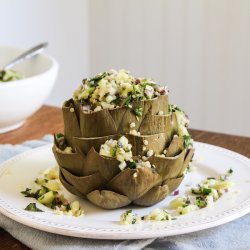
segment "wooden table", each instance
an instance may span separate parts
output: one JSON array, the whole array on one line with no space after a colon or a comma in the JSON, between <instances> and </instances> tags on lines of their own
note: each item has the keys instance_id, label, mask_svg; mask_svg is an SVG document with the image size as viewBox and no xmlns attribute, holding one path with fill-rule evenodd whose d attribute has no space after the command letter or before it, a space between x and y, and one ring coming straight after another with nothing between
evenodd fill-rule
<instances>
[{"instance_id":1,"label":"wooden table","mask_svg":"<svg viewBox=\"0 0 250 250\"><path fill-rule=\"evenodd\" d=\"M28 120L23 127L15 131L0 135L0 144L6 143L10 143L15 144L21 143L26 140L37 139L41 138L44 135L49 133L62 132L63 130L63 121L61 112L59 108L44 106ZM250 158L250 138L223 134L203 131L194 130L190 130L194 140L208 143L224 147L242 154ZM29 249L18 241L5 231L0 228L0 249L13 249L17 250L21 249L23 250Z\"/></svg>"}]
</instances>

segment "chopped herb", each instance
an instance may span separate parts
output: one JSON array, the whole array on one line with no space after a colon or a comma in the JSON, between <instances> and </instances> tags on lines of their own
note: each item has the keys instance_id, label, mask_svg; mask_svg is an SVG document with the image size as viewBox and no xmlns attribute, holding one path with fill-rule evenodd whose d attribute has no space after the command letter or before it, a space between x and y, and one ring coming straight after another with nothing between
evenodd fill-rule
<instances>
[{"instance_id":1,"label":"chopped herb","mask_svg":"<svg viewBox=\"0 0 250 250\"><path fill-rule=\"evenodd\" d=\"M44 212L44 211L36 207L36 203L30 203L24 210L28 211L37 212Z\"/></svg>"},{"instance_id":2,"label":"chopped herb","mask_svg":"<svg viewBox=\"0 0 250 250\"><path fill-rule=\"evenodd\" d=\"M124 106L128 106L130 103L132 99L132 96L130 95L125 99Z\"/></svg>"},{"instance_id":3,"label":"chopped herb","mask_svg":"<svg viewBox=\"0 0 250 250\"><path fill-rule=\"evenodd\" d=\"M58 147L60 148L58 149L64 150L67 146L67 142L66 144L65 136L61 133L59 133L55 135L56 142Z\"/></svg>"},{"instance_id":4,"label":"chopped herb","mask_svg":"<svg viewBox=\"0 0 250 250\"><path fill-rule=\"evenodd\" d=\"M132 223L133 224L137 223L136 222L136 218L133 218Z\"/></svg>"},{"instance_id":5,"label":"chopped herb","mask_svg":"<svg viewBox=\"0 0 250 250\"><path fill-rule=\"evenodd\" d=\"M191 189L192 194L196 194L197 195L201 194L201 190L193 189Z\"/></svg>"},{"instance_id":6,"label":"chopped herb","mask_svg":"<svg viewBox=\"0 0 250 250\"><path fill-rule=\"evenodd\" d=\"M206 207L207 203L204 199L203 197L199 196L200 197L196 197L196 203L195 203L199 208L203 208Z\"/></svg>"},{"instance_id":7,"label":"chopped herb","mask_svg":"<svg viewBox=\"0 0 250 250\"><path fill-rule=\"evenodd\" d=\"M227 172L228 174L232 174L233 172L234 171L230 168Z\"/></svg>"},{"instance_id":8,"label":"chopped herb","mask_svg":"<svg viewBox=\"0 0 250 250\"><path fill-rule=\"evenodd\" d=\"M62 200L58 197L55 197L51 204L51 208L54 209L57 207L61 207L63 204Z\"/></svg>"},{"instance_id":9,"label":"chopped herb","mask_svg":"<svg viewBox=\"0 0 250 250\"><path fill-rule=\"evenodd\" d=\"M209 195L212 191L212 189L210 188L202 188L202 194L205 195Z\"/></svg>"},{"instance_id":10,"label":"chopped herb","mask_svg":"<svg viewBox=\"0 0 250 250\"><path fill-rule=\"evenodd\" d=\"M65 136L61 133L57 133L59 134L56 134L56 138L58 139L62 137L63 137Z\"/></svg>"},{"instance_id":11,"label":"chopped herb","mask_svg":"<svg viewBox=\"0 0 250 250\"><path fill-rule=\"evenodd\" d=\"M65 208L67 212L71 210L70 204L69 203L65 205Z\"/></svg>"},{"instance_id":12,"label":"chopped herb","mask_svg":"<svg viewBox=\"0 0 250 250\"><path fill-rule=\"evenodd\" d=\"M137 117L141 117L143 113L143 108L141 107L136 107L138 108L134 108L133 110L135 114Z\"/></svg>"},{"instance_id":13,"label":"chopped herb","mask_svg":"<svg viewBox=\"0 0 250 250\"><path fill-rule=\"evenodd\" d=\"M187 148L190 146L192 146L192 139L190 135L185 135L183 136L184 140L184 147Z\"/></svg>"},{"instance_id":14,"label":"chopped herb","mask_svg":"<svg viewBox=\"0 0 250 250\"><path fill-rule=\"evenodd\" d=\"M86 83L87 79L88 78L86 78L82 80L82 84L84 85Z\"/></svg>"},{"instance_id":15,"label":"chopped herb","mask_svg":"<svg viewBox=\"0 0 250 250\"><path fill-rule=\"evenodd\" d=\"M112 157L116 157L117 147L115 146L113 147L111 147L110 152Z\"/></svg>"},{"instance_id":16,"label":"chopped herb","mask_svg":"<svg viewBox=\"0 0 250 250\"><path fill-rule=\"evenodd\" d=\"M25 197L29 197L36 198L36 196L37 198L36 193L33 192L30 188L26 188L26 190L25 191L21 191L21 192Z\"/></svg>"},{"instance_id":17,"label":"chopped herb","mask_svg":"<svg viewBox=\"0 0 250 250\"><path fill-rule=\"evenodd\" d=\"M94 77L89 79L89 82L93 82L93 86L94 85L99 81L108 75L110 74L107 72L103 72L102 74L98 74L98 75Z\"/></svg>"},{"instance_id":18,"label":"chopped herb","mask_svg":"<svg viewBox=\"0 0 250 250\"><path fill-rule=\"evenodd\" d=\"M127 215L130 213L132 213L132 209L128 210L124 213Z\"/></svg>"},{"instance_id":19,"label":"chopped herb","mask_svg":"<svg viewBox=\"0 0 250 250\"><path fill-rule=\"evenodd\" d=\"M132 161L128 161L126 162L127 168L134 169L136 169L137 165L135 161L130 162Z\"/></svg>"},{"instance_id":20,"label":"chopped herb","mask_svg":"<svg viewBox=\"0 0 250 250\"><path fill-rule=\"evenodd\" d=\"M215 180L217 178L213 177L208 177L207 180Z\"/></svg>"}]
</instances>

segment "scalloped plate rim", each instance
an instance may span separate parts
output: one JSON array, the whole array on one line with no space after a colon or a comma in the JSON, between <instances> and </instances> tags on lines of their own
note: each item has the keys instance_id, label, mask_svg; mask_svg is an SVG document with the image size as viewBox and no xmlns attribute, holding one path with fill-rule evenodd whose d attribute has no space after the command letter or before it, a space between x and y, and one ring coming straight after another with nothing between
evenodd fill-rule
<instances>
[{"instance_id":1,"label":"scalloped plate rim","mask_svg":"<svg viewBox=\"0 0 250 250\"><path fill-rule=\"evenodd\" d=\"M224 216L217 218L209 218L202 223L190 223L194 225L188 225L181 228L171 228L171 225L164 228L164 222L160 224L156 223L154 224L159 226L160 231L155 228L150 230L151 226L147 230L147 226L155 223L149 223L145 225L120 226L123 227L118 229L96 228L96 229L85 227L73 227L65 225L55 224L50 224L49 221L31 218L33 216L26 217L16 214L15 209L10 207L0 196L0 212L6 216L24 225L47 232L59 234L67 236L71 236L83 238L106 239L118 240L127 239L143 239L167 236L177 235L189 233L215 227L234 220L243 216L250 212L250 197L240 205L224 211ZM243 163L250 169L250 159L240 154L224 148L200 142L195 142L195 147L205 148L215 150L220 153L227 155L239 160ZM48 144L25 152L17 155L0 164L0 177L7 168L22 159L27 157L31 154L35 154L44 149L52 147L52 144Z\"/></svg>"}]
</instances>

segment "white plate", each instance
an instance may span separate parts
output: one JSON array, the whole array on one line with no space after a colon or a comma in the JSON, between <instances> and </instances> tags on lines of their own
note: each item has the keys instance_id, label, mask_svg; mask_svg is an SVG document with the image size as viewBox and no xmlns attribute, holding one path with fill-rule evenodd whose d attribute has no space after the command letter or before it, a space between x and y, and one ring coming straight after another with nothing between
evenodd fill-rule
<instances>
[{"instance_id":1,"label":"white plate","mask_svg":"<svg viewBox=\"0 0 250 250\"><path fill-rule=\"evenodd\" d=\"M246 214L250 211L250 159L231 151L218 147L201 143L195 143L196 153L194 154L204 160L197 164L197 170L188 174L180 187L180 195L189 189L188 185L195 185L207 177L216 176L224 173L231 167L234 171L232 179L236 184L235 188L217 201L213 207L207 208L192 212L191 214L179 216L177 220L162 222L145 222L141 224L125 226L118 224L120 214L129 208L123 208L115 210L105 210L98 208L83 199L81 203L85 210L86 216L79 218L63 215L55 215L53 211L41 205L37 205L44 210L44 213L27 212L23 209L34 199L24 197L19 193L26 188L32 186L33 181L38 175L42 171L48 168L54 167L56 163L52 154L50 145L31 150L15 157L2 164L0 168L0 212L14 220L31 227L45 231L64 235L88 238L105 239L138 239L158 237L188 233L220 225L238 218ZM128 206L141 216L149 213L155 207L163 208L175 197L171 196L152 207L147 208ZM77 198L65 191L66 197L70 200L74 200Z\"/></svg>"}]
</instances>

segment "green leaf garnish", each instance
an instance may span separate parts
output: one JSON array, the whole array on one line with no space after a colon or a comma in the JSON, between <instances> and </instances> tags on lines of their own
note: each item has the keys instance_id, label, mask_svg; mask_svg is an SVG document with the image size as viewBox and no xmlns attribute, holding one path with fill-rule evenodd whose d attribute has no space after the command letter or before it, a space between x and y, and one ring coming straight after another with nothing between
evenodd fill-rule
<instances>
[{"instance_id":1,"label":"green leaf garnish","mask_svg":"<svg viewBox=\"0 0 250 250\"><path fill-rule=\"evenodd\" d=\"M205 195L209 195L212 191L212 189L210 188L202 188L202 194Z\"/></svg>"},{"instance_id":2,"label":"green leaf garnish","mask_svg":"<svg viewBox=\"0 0 250 250\"><path fill-rule=\"evenodd\" d=\"M184 140L184 147L187 148L191 146L193 146L192 139L190 135L185 135L183 136Z\"/></svg>"},{"instance_id":3,"label":"green leaf garnish","mask_svg":"<svg viewBox=\"0 0 250 250\"><path fill-rule=\"evenodd\" d=\"M124 106L128 106L132 100L132 96L130 95L125 99L124 104Z\"/></svg>"},{"instance_id":4,"label":"green leaf garnish","mask_svg":"<svg viewBox=\"0 0 250 250\"><path fill-rule=\"evenodd\" d=\"M36 194L36 193L33 192L30 188L26 188L26 190L20 192L26 197L30 197L35 198L37 197Z\"/></svg>"},{"instance_id":5,"label":"green leaf garnish","mask_svg":"<svg viewBox=\"0 0 250 250\"><path fill-rule=\"evenodd\" d=\"M137 117L141 117L143 113L143 108L141 107L137 107L133 109L134 112Z\"/></svg>"},{"instance_id":6,"label":"green leaf garnish","mask_svg":"<svg viewBox=\"0 0 250 250\"><path fill-rule=\"evenodd\" d=\"M206 207L207 204L203 197L199 196L200 197L196 197L196 203L195 203L199 208L203 208Z\"/></svg>"},{"instance_id":7,"label":"green leaf garnish","mask_svg":"<svg viewBox=\"0 0 250 250\"><path fill-rule=\"evenodd\" d=\"M108 72L104 72L101 74L99 74L94 77L89 79L89 82L93 82L95 84L96 83L108 75L110 74Z\"/></svg>"},{"instance_id":8,"label":"green leaf garnish","mask_svg":"<svg viewBox=\"0 0 250 250\"><path fill-rule=\"evenodd\" d=\"M44 211L36 207L36 203L31 203L28 205L27 206L24 210L34 212L44 212Z\"/></svg>"},{"instance_id":9,"label":"green leaf garnish","mask_svg":"<svg viewBox=\"0 0 250 250\"><path fill-rule=\"evenodd\" d=\"M110 151L112 152L110 152L112 157L116 157L117 147L115 146L111 148Z\"/></svg>"},{"instance_id":10,"label":"green leaf garnish","mask_svg":"<svg viewBox=\"0 0 250 250\"><path fill-rule=\"evenodd\" d=\"M134 161L130 162L132 161L128 161L126 162L127 168L134 169L136 169L136 162Z\"/></svg>"}]
</instances>

